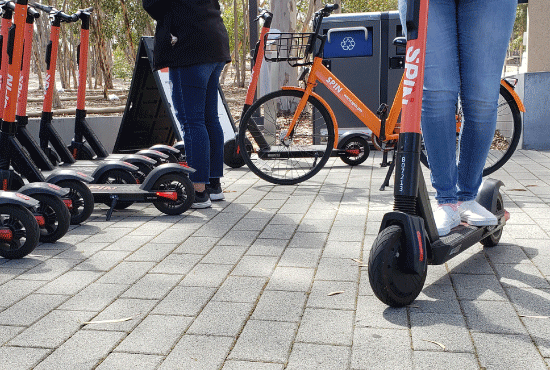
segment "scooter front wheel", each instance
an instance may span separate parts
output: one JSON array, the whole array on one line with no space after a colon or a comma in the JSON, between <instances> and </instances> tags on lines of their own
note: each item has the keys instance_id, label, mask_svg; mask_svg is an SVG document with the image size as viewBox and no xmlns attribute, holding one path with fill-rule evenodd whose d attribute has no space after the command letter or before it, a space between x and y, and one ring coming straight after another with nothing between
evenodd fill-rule
<instances>
[{"instance_id":1,"label":"scooter front wheel","mask_svg":"<svg viewBox=\"0 0 550 370\"><path fill-rule=\"evenodd\" d=\"M16 205L10 204L8 205L0 205L0 256L10 259L17 259L25 256L32 252L37 245L39 240L39 226L33 214L27 209Z\"/></svg>"},{"instance_id":2,"label":"scooter front wheel","mask_svg":"<svg viewBox=\"0 0 550 370\"><path fill-rule=\"evenodd\" d=\"M239 168L245 165L244 160L240 154L237 154L236 148L237 142L236 138L233 138L225 142L224 147L224 163L228 166L232 168Z\"/></svg>"},{"instance_id":3,"label":"scooter front wheel","mask_svg":"<svg viewBox=\"0 0 550 370\"><path fill-rule=\"evenodd\" d=\"M177 194L177 199L173 201L169 200L164 201L158 200L153 202L154 206L160 211L169 215L178 215L184 212L190 208L194 200L194 189L193 184L187 176L177 173L169 173L160 177L153 186L153 190L158 191L175 191Z\"/></svg>"},{"instance_id":4,"label":"scooter front wheel","mask_svg":"<svg viewBox=\"0 0 550 370\"><path fill-rule=\"evenodd\" d=\"M502 236L502 234L503 230L501 229L483 239L480 242L483 246L488 248L496 246L499 242ZM498 193L496 205L496 211L495 213L501 212L504 208L502 194Z\"/></svg>"},{"instance_id":5,"label":"scooter front wheel","mask_svg":"<svg viewBox=\"0 0 550 370\"><path fill-rule=\"evenodd\" d=\"M405 306L413 302L422 290L426 278L427 266L421 275L409 272L404 265L404 261L405 257L404 248L406 248L405 237L402 227L397 225L391 225L381 231L374 243L370 253L368 268L370 284L374 293L381 301L390 306L395 307L400 307Z\"/></svg>"}]
</instances>

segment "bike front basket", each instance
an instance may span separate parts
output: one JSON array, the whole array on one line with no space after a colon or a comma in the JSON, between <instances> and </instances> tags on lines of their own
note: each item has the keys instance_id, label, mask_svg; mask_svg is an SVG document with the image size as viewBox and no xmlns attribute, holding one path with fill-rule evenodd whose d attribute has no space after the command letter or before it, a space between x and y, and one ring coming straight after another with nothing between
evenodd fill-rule
<instances>
[{"instance_id":1,"label":"bike front basket","mask_svg":"<svg viewBox=\"0 0 550 370\"><path fill-rule=\"evenodd\" d=\"M314 42L314 33L286 33L282 32L272 33L271 32L266 34L264 40L265 50L264 57L266 61L277 62L286 61L292 66L312 64L307 60L311 49L310 45Z\"/></svg>"}]
</instances>

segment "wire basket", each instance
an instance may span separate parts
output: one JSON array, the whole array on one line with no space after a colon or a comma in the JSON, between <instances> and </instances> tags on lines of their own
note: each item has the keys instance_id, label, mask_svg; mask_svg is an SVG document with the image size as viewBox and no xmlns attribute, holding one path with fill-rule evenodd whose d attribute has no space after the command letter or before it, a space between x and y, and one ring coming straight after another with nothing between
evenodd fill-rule
<instances>
[{"instance_id":1,"label":"wire basket","mask_svg":"<svg viewBox=\"0 0 550 370\"><path fill-rule=\"evenodd\" d=\"M311 45L314 41L314 33L270 33L265 34L265 50L264 57L266 61L277 62L286 61L293 66L310 64L307 60L311 51Z\"/></svg>"}]
</instances>

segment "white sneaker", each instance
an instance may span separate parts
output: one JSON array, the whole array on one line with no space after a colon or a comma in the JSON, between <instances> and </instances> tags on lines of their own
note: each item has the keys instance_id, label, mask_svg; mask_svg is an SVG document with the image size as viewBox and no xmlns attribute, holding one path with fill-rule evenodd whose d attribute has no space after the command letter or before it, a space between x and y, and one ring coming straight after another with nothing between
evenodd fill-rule
<instances>
[{"instance_id":1,"label":"white sneaker","mask_svg":"<svg viewBox=\"0 0 550 370\"><path fill-rule=\"evenodd\" d=\"M434 212L434 218L438 232L439 236L443 236L450 233L451 229L459 225L461 221L460 215L457 208L455 211L452 206L445 204L441 205L441 203Z\"/></svg>"},{"instance_id":2,"label":"white sneaker","mask_svg":"<svg viewBox=\"0 0 550 370\"><path fill-rule=\"evenodd\" d=\"M493 226L499 224L496 216L489 211L474 200L463 202L459 203L459 210L460 216L462 221L466 222L470 225L477 226Z\"/></svg>"}]
</instances>

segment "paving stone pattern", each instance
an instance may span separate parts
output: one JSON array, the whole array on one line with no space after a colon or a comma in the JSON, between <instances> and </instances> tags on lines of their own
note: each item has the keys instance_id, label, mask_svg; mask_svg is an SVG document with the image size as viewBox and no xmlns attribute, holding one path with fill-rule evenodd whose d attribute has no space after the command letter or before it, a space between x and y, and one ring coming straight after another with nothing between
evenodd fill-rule
<instances>
[{"instance_id":1,"label":"paving stone pattern","mask_svg":"<svg viewBox=\"0 0 550 370\"><path fill-rule=\"evenodd\" d=\"M110 222L105 221L106 206L98 205L89 221L74 227L56 244L41 244L29 257L19 260L0 260L0 370L31 369L221 369L225 370L348 369L548 369L550 365L550 152L519 150L505 167L491 177L502 179L505 208L512 214L498 247L484 250L479 243L442 266L429 266L426 284L415 303L400 309L386 307L373 294L369 284L366 263L384 213L392 209L392 185L385 191L378 190L387 171L380 167L381 153L372 153L366 163L352 168L335 158L313 179L295 186L276 186L260 180L246 168L227 169L223 182L226 200L214 203L211 209L191 210L180 216L164 216L151 205L136 205L114 214Z\"/></svg>"}]
</instances>

